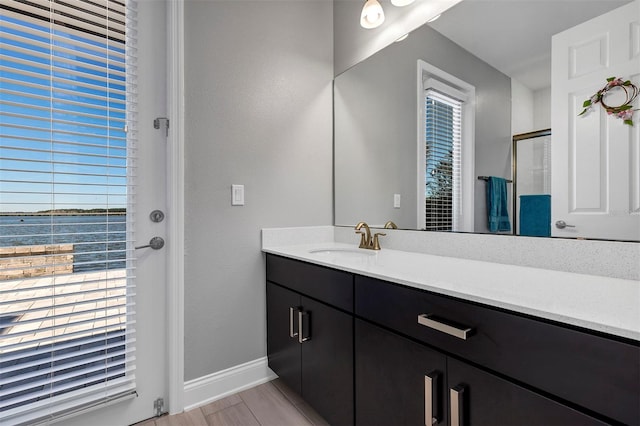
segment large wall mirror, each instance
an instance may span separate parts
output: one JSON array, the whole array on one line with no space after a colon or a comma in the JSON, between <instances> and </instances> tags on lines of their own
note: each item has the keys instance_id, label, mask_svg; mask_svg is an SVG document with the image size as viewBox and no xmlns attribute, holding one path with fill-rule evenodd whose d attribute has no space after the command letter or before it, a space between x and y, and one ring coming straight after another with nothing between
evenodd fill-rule
<instances>
[{"instance_id":1,"label":"large wall mirror","mask_svg":"<svg viewBox=\"0 0 640 426\"><path fill-rule=\"evenodd\" d=\"M509 234L518 233L518 203L514 201L513 136L552 128L551 53L552 36L633 2L629 0L580 0L542 1L464 0L434 20L413 31L405 40L393 43L336 77L334 84L335 136L335 226L353 226L363 219L372 226L381 226L391 220L401 229L426 230L430 229L480 233L497 232L489 226L486 188L488 176L505 178L507 187L505 204L512 226L496 231ZM473 145L465 148L463 157L458 158L456 148L446 148L441 152L420 150L420 144L427 138L438 139L443 132L473 134ZM457 202L455 223L439 228L425 227L425 189L438 209L448 210ZM592 238L636 241L640 230L608 237L599 233ZM456 166L461 169L461 176L453 180L440 173ZM447 196L438 195L438 189L444 186L453 188ZM445 122L444 130L431 131L433 123ZM639 68L628 78L640 79ZM638 144L636 129L628 132ZM439 185L429 190L429 179ZM598 54L592 49L588 59ZM572 237L570 224L566 237ZM637 218L632 226L640 228ZM551 203L559 195L551 194Z\"/></svg>"}]
</instances>

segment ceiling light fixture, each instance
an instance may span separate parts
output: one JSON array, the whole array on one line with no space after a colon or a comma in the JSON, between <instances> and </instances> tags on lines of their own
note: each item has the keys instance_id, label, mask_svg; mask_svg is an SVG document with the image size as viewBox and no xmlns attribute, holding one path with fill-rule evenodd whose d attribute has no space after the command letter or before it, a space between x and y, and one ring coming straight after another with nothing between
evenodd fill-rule
<instances>
[{"instance_id":1,"label":"ceiling light fixture","mask_svg":"<svg viewBox=\"0 0 640 426\"><path fill-rule=\"evenodd\" d=\"M395 40L395 42L400 42L408 38L409 34L410 33L407 33Z\"/></svg>"},{"instance_id":2,"label":"ceiling light fixture","mask_svg":"<svg viewBox=\"0 0 640 426\"><path fill-rule=\"evenodd\" d=\"M442 16L440 15L442 14L439 14L435 16L427 21L429 23L433 22Z\"/></svg>"},{"instance_id":3,"label":"ceiling light fixture","mask_svg":"<svg viewBox=\"0 0 640 426\"><path fill-rule=\"evenodd\" d=\"M395 6L400 7L406 6L414 2L416 0L391 0L391 4Z\"/></svg>"},{"instance_id":4,"label":"ceiling light fixture","mask_svg":"<svg viewBox=\"0 0 640 426\"><path fill-rule=\"evenodd\" d=\"M364 28L369 29L377 28L383 23L385 18L383 8L377 0L367 0L363 7L361 15L360 25Z\"/></svg>"}]
</instances>

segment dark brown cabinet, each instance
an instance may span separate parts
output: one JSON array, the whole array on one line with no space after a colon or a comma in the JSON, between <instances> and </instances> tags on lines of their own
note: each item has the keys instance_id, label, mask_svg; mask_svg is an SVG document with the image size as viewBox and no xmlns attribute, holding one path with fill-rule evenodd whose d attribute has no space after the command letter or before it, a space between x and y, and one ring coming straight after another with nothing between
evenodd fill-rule
<instances>
[{"instance_id":1,"label":"dark brown cabinet","mask_svg":"<svg viewBox=\"0 0 640 426\"><path fill-rule=\"evenodd\" d=\"M353 360L353 318L352 314L271 281L267 281L267 349L269 366L290 387L297 392L332 425L352 425L354 421ZM268 273L268 277L298 289L299 282L320 284L316 273L320 268L305 264L298 276L281 276ZM352 278L349 274L337 275L337 281L332 281L330 272L322 292L333 286L347 285L350 296L353 292ZM279 259L273 259L270 264L280 266ZM345 288L337 288L335 293L341 293ZM332 300L345 300L339 297ZM325 270L318 275L324 276ZM307 274L307 280L302 279ZM324 299L331 299L330 295Z\"/></svg>"},{"instance_id":2,"label":"dark brown cabinet","mask_svg":"<svg viewBox=\"0 0 640 426\"><path fill-rule=\"evenodd\" d=\"M355 276L355 315L430 346L455 358L464 360L534 389L579 407L587 412L594 412L606 419L626 424L640 424L640 351L637 343L627 342L490 307L367 277ZM432 325L421 324L420 317L433 318ZM465 339L451 334L459 334L464 330L469 330ZM550 414L548 421L551 425L555 417ZM487 399L492 397L492 392L486 392ZM549 414L558 411L548 408Z\"/></svg>"},{"instance_id":3,"label":"dark brown cabinet","mask_svg":"<svg viewBox=\"0 0 640 426\"><path fill-rule=\"evenodd\" d=\"M606 424L568 407L465 363L362 320L356 320L355 336L356 340L356 424L361 426L412 425L493 425L536 426L540 425L581 426Z\"/></svg>"},{"instance_id":4,"label":"dark brown cabinet","mask_svg":"<svg viewBox=\"0 0 640 426\"><path fill-rule=\"evenodd\" d=\"M267 255L267 321L269 366L332 425L355 424L361 426L388 425L561 425L640 424L640 347L639 343L443 295L277 256Z\"/></svg>"}]
</instances>

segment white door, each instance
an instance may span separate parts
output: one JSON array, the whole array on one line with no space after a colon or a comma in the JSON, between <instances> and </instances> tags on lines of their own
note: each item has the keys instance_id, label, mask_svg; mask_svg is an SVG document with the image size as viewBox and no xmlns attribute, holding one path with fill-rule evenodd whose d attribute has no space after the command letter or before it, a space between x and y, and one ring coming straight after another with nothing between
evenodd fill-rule
<instances>
[{"instance_id":1,"label":"white door","mask_svg":"<svg viewBox=\"0 0 640 426\"><path fill-rule=\"evenodd\" d=\"M634 114L635 125L631 127L618 118L608 116L598 103L589 114L579 116L584 101L604 87L609 77L618 77L640 86L640 0L636 1L553 36L552 44L552 235L560 237L577 237L640 241L640 112ZM612 106L624 103L624 92L615 88L606 102ZM557 221L564 221L568 227L558 226ZM639 108L640 100L636 100L633 108Z\"/></svg>"},{"instance_id":2,"label":"white door","mask_svg":"<svg viewBox=\"0 0 640 426\"><path fill-rule=\"evenodd\" d=\"M159 223L152 222L149 217L151 211L158 209L166 213L167 200L166 191L166 132L163 126L159 129L154 129L153 122L156 117L166 117L166 5L164 1L143 1L138 1L138 112L137 192L135 198L135 222L136 246L148 244L152 236L166 237L166 219ZM137 396L63 421L63 425L92 426L103 425L107 426L128 425L155 416L154 401L163 397L166 411L168 403L166 332L166 247L158 251L149 248L136 250L136 309L136 367L135 371Z\"/></svg>"}]
</instances>

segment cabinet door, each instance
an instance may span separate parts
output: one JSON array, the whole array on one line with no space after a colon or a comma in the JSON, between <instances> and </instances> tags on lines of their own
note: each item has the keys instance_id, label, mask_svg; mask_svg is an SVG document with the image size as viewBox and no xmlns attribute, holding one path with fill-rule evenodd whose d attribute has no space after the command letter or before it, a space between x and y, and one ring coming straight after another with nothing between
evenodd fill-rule
<instances>
[{"instance_id":1,"label":"cabinet door","mask_svg":"<svg viewBox=\"0 0 640 426\"><path fill-rule=\"evenodd\" d=\"M447 425L447 417L445 387L446 356L366 322L357 319L355 325L356 345L356 424L364 426L413 425Z\"/></svg>"},{"instance_id":2,"label":"cabinet door","mask_svg":"<svg viewBox=\"0 0 640 426\"><path fill-rule=\"evenodd\" d=\"M298 324L297 311L301 305L300 296L301 295L267 281L267 350L269 367L293 390L299 394L301 393L301 348L296 336L290 336L298 332Z\"/></svg>"},{"instance_id":3,"label":"cabinet door","mask_svg":"<svg viewBox=\"0 0 640 426\"><path fill-rule=\"evenodd\" d=\"M537 426L602 425L606 424L566 406L462 362L448 358L448 377L449 399L451 426L474 425L482 425L523 426L528 425Z\"/></svg>"},{"instance_id":4,"label":"cabinet door","mask_svg":"<svg viewBox=\"0 0 640 426\"><path fill-rule=\"evenodd\" d=\"M304 312L301 325L303 336L306 340L300 345L302 352L302 397L314 408L333 426L346 425L352 425L354 421L353 404L353 316L303 296L302 301Z\"/></svg>"}]
</instances>

